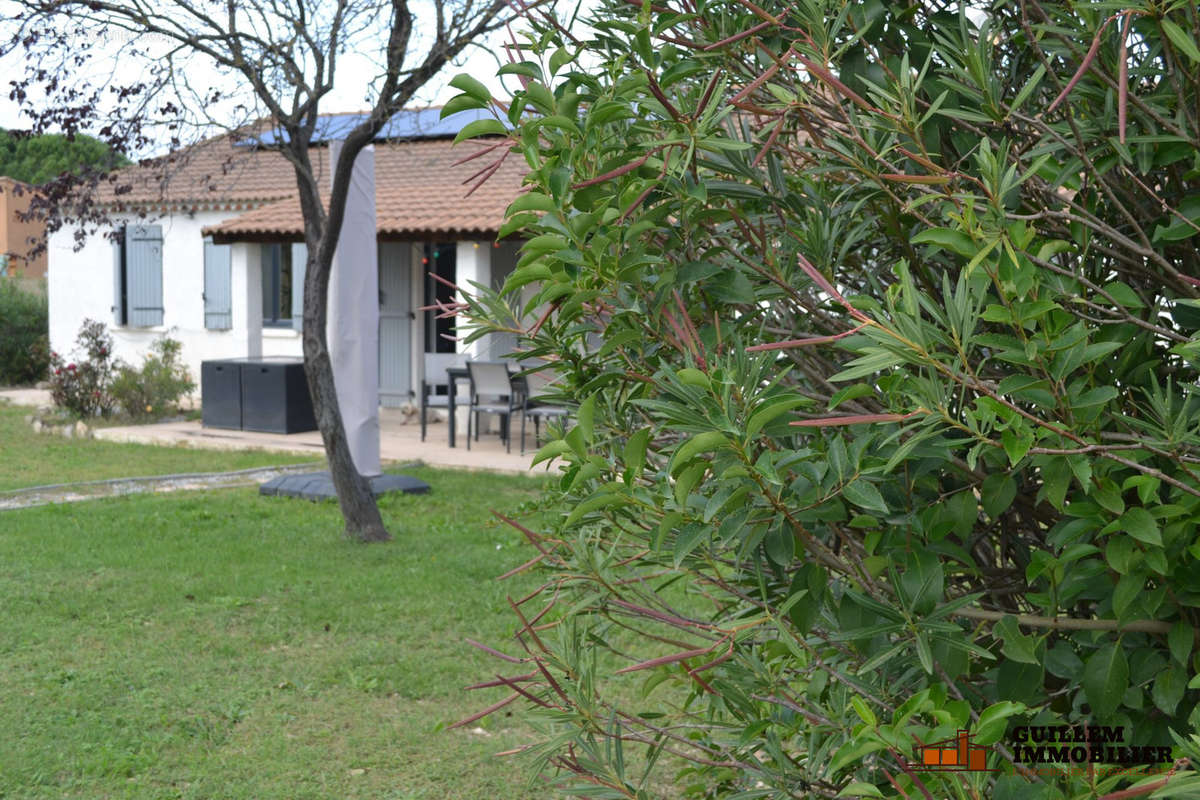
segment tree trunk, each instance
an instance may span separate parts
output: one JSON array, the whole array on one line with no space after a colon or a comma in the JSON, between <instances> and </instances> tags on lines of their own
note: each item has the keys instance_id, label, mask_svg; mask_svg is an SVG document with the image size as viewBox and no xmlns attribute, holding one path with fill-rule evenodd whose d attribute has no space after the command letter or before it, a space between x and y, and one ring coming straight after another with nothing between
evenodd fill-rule
<instances>
[{"instance_id":1,"label":"tree trunk","mask_svg":"<svg viewBox=\"0 0 1200 800\"><path fill-rule=\"evenodd\" d=\"M323 269L318 263L316 248L310 248L304 288L303 321L303 350L306 375L317 423L322 436L339 505L346 524L345 531L348 538L363 542L387 541L391 538L384 525L368 480L360 474L353 463L337 398L326 332L329 265Z\"/></svg>"}]
</instances>

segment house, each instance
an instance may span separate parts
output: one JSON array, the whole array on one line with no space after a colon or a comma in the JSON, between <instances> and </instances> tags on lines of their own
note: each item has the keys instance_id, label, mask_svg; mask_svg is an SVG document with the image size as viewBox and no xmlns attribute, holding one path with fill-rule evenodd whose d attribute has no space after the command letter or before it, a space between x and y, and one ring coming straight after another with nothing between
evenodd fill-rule
<instances>
[{"instance_id":1,"label":"house","mask_svg":"<svg viewBox=\"0 0 1200 800\"><path fill-rule=\"evenodd\" d=\"M233 135L215 137L158 161L122 168L97 198L116 224L113 230L93 232L78 248L73 225L50 235L48 284L51 348L68 353L84 318L108 320L118 358L137 362L156 338L165 333L181 341L183 358L196 378L203 360L250 356L301 356L300 326L305 251L294 169L270 144L270 133L250 139ZM454 166L480 146L466 142L454 147L453 136L479 112L463 112L439 121L437 109L420 109L397 114L375 144L375 168L380 318L380 394L383 405L400 405L413 398L426 352L454 352L463 346L451 339L453 322L417 309L437 299L447 300L449 289L430 276L431 272L452 282L499 285L516 264L519 243L495 241L506 207L517 196L525 170L522 160L512 157L479 189L467 197L470 178L483 166L477 160ZM328 142L355 120L355 114L325 116L310 153L320 185L329 184ZM513 343L495 338L470 345L473 357L499 358Z\"/></svg>"},{"instance_id":2,"label":"house","mask_svg":"<svg viewBox=\"0 0 1200 800\"><path fill-rule=\"evenodd\" d=\"M45 238L45 226L43 222L21 219L28 212L31 199L31 192L35 191L34 186L0 175L0 276L20 276L28 278L43 278L46 274L47 257L44 248L38 248Z\"/></svg>"}]
</instances>

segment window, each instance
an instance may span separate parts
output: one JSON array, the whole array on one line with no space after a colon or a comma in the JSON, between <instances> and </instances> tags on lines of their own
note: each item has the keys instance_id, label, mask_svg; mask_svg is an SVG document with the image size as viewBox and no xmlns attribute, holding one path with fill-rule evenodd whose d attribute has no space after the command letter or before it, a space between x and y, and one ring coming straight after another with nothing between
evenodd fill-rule
<instances>
[{"instance_id":1,"label":"window","mask_svg":"<svg viewBox=\"0 0 1200 800\"><path fill-rule=\"evenodd\" d=\"M119 229L113 241L114 293L113 311L115 324L142 327L163 325L162 253L163 245L161 226L129 224Z\"/></svg>"},{"instance_id":2,"label":"window","mask_svg":"<svg viewBox=\"0 0 1200 800\"><path fill-rule=\"evenodd\" d=\"M262 281L263 325L273 327L293 327L293 292L292 287L293 269L292 246L284 244L263 244L262 259Z\"/></svg>"}]
</instances>

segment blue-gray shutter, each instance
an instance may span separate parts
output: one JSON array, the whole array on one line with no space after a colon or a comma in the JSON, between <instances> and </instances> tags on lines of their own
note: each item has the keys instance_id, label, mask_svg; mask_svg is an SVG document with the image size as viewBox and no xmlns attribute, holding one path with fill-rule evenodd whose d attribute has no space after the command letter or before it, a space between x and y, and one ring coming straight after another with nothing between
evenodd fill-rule
<instances>
[{"instance_id":1,"label":"blue-gray shutter","mask_svg":"<svg viewBox=\"0 0 1200 800\"><path fill-rule=\"evenodd\" d=\"M223 330L232 328L231 249L231 245L215 245L210 237L204 239L204 325L206 329Z\"/></svg>"},{"instance_id":2,"label":"blue-gray shutter","mask_svg":"<svg viewBox=\"0 0 1200 800\"><path fill-rule=\"evenodd\" d=\"M162 238L161 225L131 225L126 228L125 271L128 323L132 326L144 327L161 325L163 321L162 264Z\"/></svg>"},{"instance_id":3,"label":"blue-gray shutter","mask_svg":"<svg viewBox=\"0 0 1200 800\"><path fill-rule=\"evenodd\" d=\"M124 258L123 245L126 233L125 228L120 228L112 241L113 263L113 303L112 308L115 325L122 326L126 323L125 304Z\"/></svg>"},{"instance_id":4,"label":"blue-gray shutter","mask_svg":"<svg viewBox=\"0 0 1200 800\"><path fill-rule=\"evenodd\" d=\"M303 301L307 259L307 249L305 243L295 243L291 245L292 269L291 287L292 319L293 328L298 331L302 330L303 324Z\"/></svg>"}]
</instances>

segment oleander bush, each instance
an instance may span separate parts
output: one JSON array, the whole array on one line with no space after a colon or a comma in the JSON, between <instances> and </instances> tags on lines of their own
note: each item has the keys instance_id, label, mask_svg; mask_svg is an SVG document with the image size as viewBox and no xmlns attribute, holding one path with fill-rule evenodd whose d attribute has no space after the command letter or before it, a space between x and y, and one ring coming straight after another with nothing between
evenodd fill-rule
<instances>
[{"instance_id":1,"label":"oleander bush","mask_svg":"<svg viewBox=\"0 0 1200 800\"><path fill-rule=\"evenodd\" d=\"M533 709L547 735L531 752L568 795L621 798L657 797L666 782L693 798L893 797L1030 798L1196 796L1200 603L1200 254L1200 24L1194 4L1030 3L781 3L601 0L584 41L537 14L517 60L501 69L522 87L498 103L467 75L445 112L489 106L508 120L473 124L486 158L524 158L532 172L502 231L527 236L520 262L500 294L463 286L474 335L522 330L521 349L555 364L576 422L538 458L559 457L561 481L546 503L562 511L551 529L527 531L549 576L542 591L518 603L523 651L498 689ZM1120 725L1129 744L1172 747L1174 779L1080 770L1032 778L1014 773L1013 725ZM967 728L998 772L919 772L919 745L947 739Z\"/></svg>"},{"instance_id":2,"label":"oleander bush","mask_svg":"<svg viewBox=\"0 0 1200 800\"><path fill-rule=\"evenodd\" d=\"M21 385L34 383L45 375L49 362L48 329L48 308L46 296L23 288L14 280L0 278L0 385Z\"/></svg>"}]
</instances>

